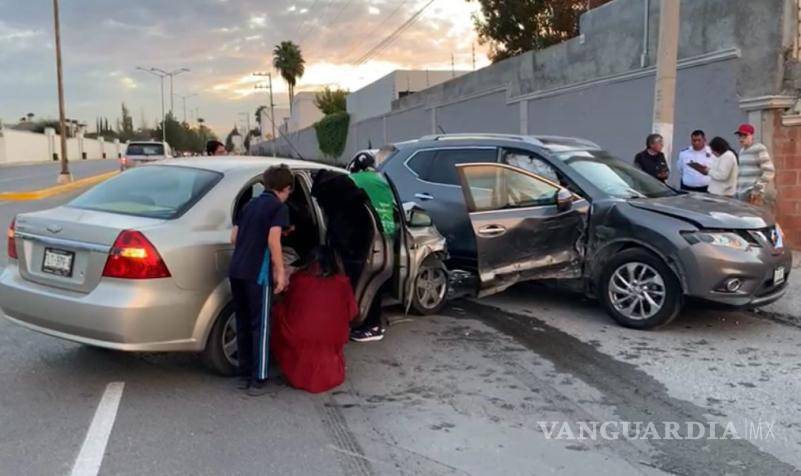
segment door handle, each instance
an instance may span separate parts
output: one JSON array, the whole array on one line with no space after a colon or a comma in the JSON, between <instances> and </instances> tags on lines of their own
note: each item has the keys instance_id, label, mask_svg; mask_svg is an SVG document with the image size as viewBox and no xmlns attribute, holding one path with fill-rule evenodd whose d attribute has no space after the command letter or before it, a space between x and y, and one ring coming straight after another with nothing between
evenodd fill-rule
<instances>
[{"instance_id":1,"label":"door handle","mask_svg":"<svg viewBox=\"0 0 801 476\"><path fill-rule=\"evenodd\" d=\"M434 198L431 194L427 193L416 193L414 196L419 199L424 200L433 200Z\"/></svg>"},{"instance_id":2,"label":"door handle","mask_svg":"<svg viewBox=\"0 0 801 476\"><path fill-rule=\"evenodd\" d=\"M498 225L489 225L482 227L478 230L478 234L489 237L498 236L503 234L507 231L505 227Z\"/></svg>"}]
</instances>

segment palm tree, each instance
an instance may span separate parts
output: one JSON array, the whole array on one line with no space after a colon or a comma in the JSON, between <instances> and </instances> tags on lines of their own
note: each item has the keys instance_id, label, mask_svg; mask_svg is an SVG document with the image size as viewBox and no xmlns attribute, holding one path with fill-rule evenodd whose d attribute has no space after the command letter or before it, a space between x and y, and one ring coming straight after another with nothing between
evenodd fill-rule
<instances>
[{"instance_id":1,"label":"palm tree","mask_svg":"<svg viewBox=\"0 0 801 476\"><path fill-rule=\"evenodd\" d=\"M290 41L284 41L274 47L273 54L273 65L287 83L289 91L290 114L292 111L292 102L294 95L294 89L298 79L302 77L305 71L305 61L299 46Z\"/></svg>"}]
</instances>

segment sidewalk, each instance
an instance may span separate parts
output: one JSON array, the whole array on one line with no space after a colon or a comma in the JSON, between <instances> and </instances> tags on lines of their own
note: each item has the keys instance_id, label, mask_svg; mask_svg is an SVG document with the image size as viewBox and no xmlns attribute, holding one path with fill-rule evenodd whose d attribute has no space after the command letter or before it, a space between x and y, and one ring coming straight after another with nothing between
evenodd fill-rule
<instances>
[{"instance_id":1,"label":"sidewalk","mask_svg":"<svg viewBox=\"0 0 801 476\"><path fill-rule=\"evenodd\" d=\"M60 170L60 162L48 162L32 164L12 164L0 166L0 193L25 191L45 189L56 185L56 180ZM119 166L118 161L113 159L99 159L101 160L69 161L69 167L74 179L78 180L117 170Z\"/></svg>"}]
</instances>

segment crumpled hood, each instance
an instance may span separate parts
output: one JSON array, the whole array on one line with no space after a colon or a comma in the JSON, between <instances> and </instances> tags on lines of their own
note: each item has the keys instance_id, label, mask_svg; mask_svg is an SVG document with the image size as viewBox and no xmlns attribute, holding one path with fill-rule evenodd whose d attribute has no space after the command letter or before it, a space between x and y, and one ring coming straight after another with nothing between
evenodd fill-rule
<instances>
[{"instance_id":1,"label":"crumpled hood","mask_svg":"<svg viewBox=\"0 0 801 476\"><path fill-rule=\"evenodd\" d=\"M773 217L767 212L738 200L699 193L691 193L668 197L648 199L633 199L628 202L631 206L642 209L667 215L693 223L700 227L712 229L761 229L775 224Z\"/></svg>"}]
</instances>

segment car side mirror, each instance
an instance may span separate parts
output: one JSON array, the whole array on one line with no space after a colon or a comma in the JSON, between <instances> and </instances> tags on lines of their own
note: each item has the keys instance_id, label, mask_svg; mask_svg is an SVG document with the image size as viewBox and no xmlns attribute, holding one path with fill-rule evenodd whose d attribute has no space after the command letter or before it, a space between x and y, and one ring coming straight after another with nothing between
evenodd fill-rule
<instances>
[{"instance_id":1,"label":"car side mirror","mask_svg":"<svg viewBox=\"0 0 801 476\"><path fill-rule=\"evenodd\" d=\"M573 195L567 188L561 188L555 192L555 200L558 212L564 212L572 209L573 203Z\"/></svg>"},{"instance_id":2,"label":"car side mirror","mask_svg":"<svg viewBox=\"0 0 801 476\"><path fill-rule=\"evenodd\" d=\"M409 217L408 223L410 227L414 228L418 228L429 227L433 225L433 221L429 214L425 210L416 207L411 210Z\"/></svg>"}]
</instances>

